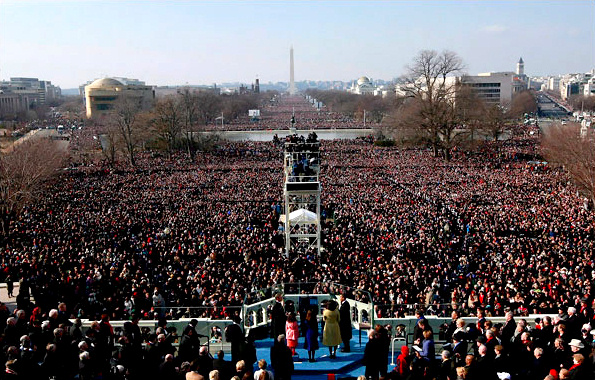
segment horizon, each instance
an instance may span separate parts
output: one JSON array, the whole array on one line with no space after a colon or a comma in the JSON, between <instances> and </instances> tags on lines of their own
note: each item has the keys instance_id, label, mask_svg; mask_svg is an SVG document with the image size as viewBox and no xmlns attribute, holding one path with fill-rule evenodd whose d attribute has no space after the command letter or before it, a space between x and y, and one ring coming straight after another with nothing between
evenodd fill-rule
<instances>
[{"instance_id":1,"label":"horizon","mask_svg":"<svg viewBox=\"0 0 595 380\"><path fill-rule=\"evenodd\" d=\"M461 57L469 74L514 71L519 57L523 58L527 76L547 76L590 71L595 65L594 3L581 1L525 2L503 1L468 2L464 1L342 1L338 2L272 1L178 1L0 0L0 80L15 77L37 77L66 89L76 88L90 80L110 76L136 78L152 86L212 85L226 83L252 83L257 76L263 84L289 81L289 50L293 44L296 81L338 81L349 82L362 76L389 81L404 75L407 67L420 50L452 50Z\"/></svg>"}]
</instances>

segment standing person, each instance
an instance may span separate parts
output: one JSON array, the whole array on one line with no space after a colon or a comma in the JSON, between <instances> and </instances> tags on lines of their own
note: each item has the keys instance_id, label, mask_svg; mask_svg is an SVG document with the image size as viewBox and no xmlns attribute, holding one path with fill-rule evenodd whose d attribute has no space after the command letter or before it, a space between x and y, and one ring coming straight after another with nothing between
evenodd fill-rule
<instances>
[{"instance_id":1,"label":"standing person","mask_svg":"<svg viewBox=\"0 0 595 380\"><path fill-rule=\"evenodd\" d=\"M327 304L327 309L323 313L323 319L325 322L323 334L323 344L329 347L330 359L336 358L336 353L337 347L341 342L340 327L339 329L340 315L337 309L337 302L331 299Z\"/></svg>"},{"instance_id":2,"label":"standing person","mask_svg":"<svg viewBox=\"0 0 595 380\"><path fill-rule=\"evenodd\" d=\"M438 370L437 380L452 380L456 379L456 372L455 365L452 359L451 360L451 355L450 351L444 350L441 355L441 363Z\"/></svg>"},{"instance_id":3,"label":"standing person","mask_svg":"<svg viewBox=\"0 0 595 380\"><path fill-rule=\"evenodd\" d=\"M11 298L13 297L14 285L14 283L11 275L7 275L5 282L6 281L8 297Z\"/></svg>"},{"instance_id":4,"label":"standing person","mask_svg":"<svg viewBox=\"0 0 595 380\"><path fill-rule=\"evenodd\" d=\"M390 344L390 340L387 329L384 326L377 324L374 328L377 334L376 338L379 342L379 366L380 376L384 378L387 374L388 368L388 360Z\"/></svg>"},{"instance_id":5,"label":"standing person","mask_svg":"<svg viewBox=\"0 0 595 380\"><path fill-rule=\"evenodd\" d=\"M311 309L307 311L303 324L305 333L305 347L308 351L309 362L315 362L315 351L319 348L318 337L318 326L316 317Z\"/></svg>"},{"instance_id":6,"label":"standing person","mask_svg":"<svg viewBox=\"0 0 595 380\"><path fill-rule=\"evenodd\" d=\"M260 379L262 374L265 373L269 376L264 377L272 380L274 377L273 373L269 370L267 368L267 364L266 360L262 359L261 358L258 362L258 367L259 369L255 372L253 376L254 380L258 380Z\"/></svg>"},{"instance_id":7,"label":"standing person","mask_svg":"<svg viewBox=\"0 0 595 380\"><path fill-rule=\"evenodd\" d=\"M512 311L508 311L505 315L506 321L504 325L501 329L500 335L501 337L501 344L506 347L506 346L510 345L511 339L515 333L516 327L516 323L514 319L514 315Z\"/></svg>"},{"instance_id":8,"label":"standing person","mask_svg":"<svg viewBox=\"0 0 595 380\"><path fill-rule=\"evenodd\" d=\"M234 371L234 367L232 363L224 360L224 351L220 350L217 354L216 359L213 360L213 369L219 371L220 378L225 379L230 379Z\"/></svg>"},{"instance_id":9,"label":"standing person","mask_svg":"<svg viewBox=\"0 0 595 380\"><path fill-rule=\"evenodd\" d=\"M410 358L409 349L407 345L401 346L401 352L398 356L396 365L393 370L396 374L398 379L404 379L408 377L410 366Z\"/></svg>"},{"instance_id":10,"label":"standing person","mask_svg":"<svg viewBox=\"0 0 595 380\"><path fill-rule=\"evenodd\" d=\"M294 364L290 349L286 345L285 340L285 336L282 334L277 337L274 344L271 348L270 355L271 361L271 365L274 371L274 376L276 380L291 380L291 376L294 369Z\"/></svg>"},{"instance_id":11,"label":"standing person","mask_svg":"<svg viewBox=\"0 0 595 380\"><path fill-rule=\"evenodd\" d=\"M350 340L352 337L351 312L350 304L346 299L345 295L341 293L340 298L341 305L339 310L340 314L340 323L339 321L341 339L343 343L343 347L342 352L350 352Z\"/></svg>"},{"instance_id":12,"label":"standing person","mask_svg":"<svg viewBox=\"0 0 595 380\"><path fill-rule=\"evenodd\" d=\"M365 347L363 359L363 363L366 367L365 372L366 379L371 380L378 380L380 371L382 351L382 343L378 337L378 333L372 329L368 334L369 340Z\"/></svg>"},{"instance_id":13,"label":"standing person","mask_svg":"<svg viewBox=\"0 0 595 380\"><path fill-rule=\"evenodd\" d=\"M433 333L429 330L425 330L423 333L424 339L422 342L422 352L421 354L428 362L429 367L432 368L435 361L435 343L433 339Z\"/></svg>"},{"instance_id":14,"label":"standing person","mask_svg":"<svg viewBox=\"0 0 595 380\"><path fill-rule=\"evenodd\" d=\"M296 319L295 315L293 312L288 315L285 329L286 331L287 346L291 349L292 356L296 356L295 348L297 347L299 334L299 328Z\"/></svg>"},{"instance_id":15,"label":"standing person","mask_svg":"<svg viewBox=\"0 0 595 380\"><path fill-rule=\"evenodd\" d=\"M165 317L166 310L165 307L165 300L163 296L161 295L158 287L155 287L153 296L152 297L152 303L153 307L160 318Z\"/></svg>"},{"instance_id":16,"label":"standing person","mask_svg":"<svg viewBox=\"0 0 595 380\"><path fill-rule=\"evenodd\" d=\"M233 324L228 325L225 329L225 338L227 342L231 343L231 352L232 362L235 363L240 360L240 349L242 341L245 339L244 334L240 325L241 320L239 316L236 315L232 316Z\"/></svg>"},{"instance_id":17,"label":"standing person","mask_svg":"<svg viewBox=\"0 0 595 380\"><path fill-rule=\"evenodd\" d=\"M283 297L281 293L277 293L275 297L275 302L272 309L271 334L274 339L280 335L284 335L285 333L286 316L284 307L282 303Z\"/></svg>"}]
</instances>

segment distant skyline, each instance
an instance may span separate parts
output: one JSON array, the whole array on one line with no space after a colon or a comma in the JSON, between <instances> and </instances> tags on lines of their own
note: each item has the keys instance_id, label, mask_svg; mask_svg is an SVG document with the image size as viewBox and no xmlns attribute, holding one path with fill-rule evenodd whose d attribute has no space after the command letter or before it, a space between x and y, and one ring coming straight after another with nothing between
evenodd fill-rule
<instances>
[{"instance_id":1,"label":"distant skyline","mask_svg":"<svg viewBox=\"0 0 595 380\"><path fill-rule=\"evenodd\" d=\"M452 50L462 58L468 74L493 71L514 71L519 57L525 61L525 73L530 76L553 75L588 71L595 67L595 1L188 1L0 0L0 80L12 77L36 77L47 80L63 88L72 88L99 77L114 76L137 78L151 85L208 85L226 82L252 83L257 76L262 83L289 81L289 49L294 46L295 80L353 80L363 75L376 79L390 80L405 73L406 67L421 49Z\"/></svg>"}]
</instances>

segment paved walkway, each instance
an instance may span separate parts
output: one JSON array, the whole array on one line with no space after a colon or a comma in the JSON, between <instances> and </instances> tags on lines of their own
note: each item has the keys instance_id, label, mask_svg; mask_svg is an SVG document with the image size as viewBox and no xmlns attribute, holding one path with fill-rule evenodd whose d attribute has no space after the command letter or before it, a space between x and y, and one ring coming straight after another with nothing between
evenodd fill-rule
<instances>
[{"instance_id":1,"label":"paved walkway","mask_svg":"<svg viewBox=\"0 0 595 380\"><path fill-rule=\"evenodd\" d=\"M5 283L0 283L0 301L6 304L9 310L12 312L16 306L16 296L18 295L19 291L19 287L18 283L15 283L13 293L13 297L9 298L8 295Z\"/></svg>"}]
</instances>

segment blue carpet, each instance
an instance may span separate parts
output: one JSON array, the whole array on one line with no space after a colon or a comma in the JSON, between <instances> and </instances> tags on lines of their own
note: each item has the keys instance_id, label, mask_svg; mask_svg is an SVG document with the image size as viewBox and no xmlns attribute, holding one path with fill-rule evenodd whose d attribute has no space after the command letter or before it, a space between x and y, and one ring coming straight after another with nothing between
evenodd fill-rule
<instances>
[{"instance_id":1,"label":"blue carpet","mask_svg":"<svg viewBox=\"0 0 595 380\"><path fill-rule=\"evenodd\" d=\"M328 348L320 343L320 349L316 351L316 362L308 362L308 354L307 350L303 349L304 343L304 338L299 338L298 343L297 354L294 358L294 373L291 380L326 380L329 374L334 374L336 379L351 377L356 377L360 375L364 375L365 368L362 364L362 360L366 343L368 342L366 331L362 331L361 338L361 345L359 339L359 330L353 330L353 337L350 342L351 348L351 353L344 353L337 350L337 359L330 359ZM273 344L273 339L260 340L255 342L258 359L264 359L270 364L270 349Z\"/></svg>"}]
</instances>

